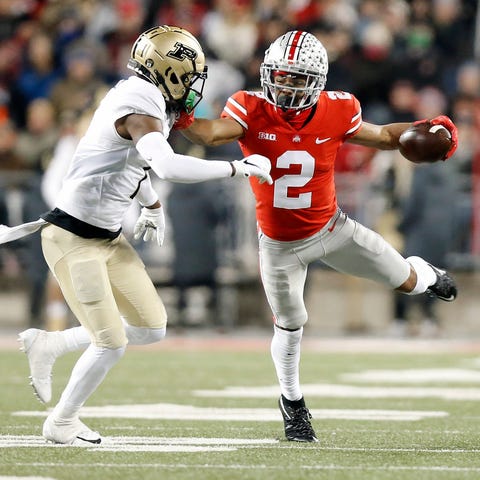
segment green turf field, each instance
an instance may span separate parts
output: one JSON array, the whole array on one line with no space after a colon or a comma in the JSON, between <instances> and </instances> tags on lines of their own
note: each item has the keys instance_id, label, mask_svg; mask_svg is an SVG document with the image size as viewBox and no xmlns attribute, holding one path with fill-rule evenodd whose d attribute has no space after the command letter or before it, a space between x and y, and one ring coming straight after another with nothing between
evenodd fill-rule
<instances>
[{"instance_id":1,"label":"green turf field","mask_svg":"<svg viewBox=\"0 0 480 480\"><path fill-rule=\"evenodd\" d=\"M365 353L366 348L325 353L305 347L302 360L302 377L307 403L314 416L313 424L320 440L319 444L299 444L283 440L283 425L276 404L278 392L268 349L268 340L258 342L251 348L247 342L217 347L207 342L203 347L187 345L167 339L162 348L129 350L85 407L82 419L104 436L103 444L89 448L46 445L41 436L41 426L48 408L34 399L27 379L28 373L25 355L10 349L0 352L2 371L0 379L0 476L64 479L164 479L221 480L254 479L411 480L480 479L480 363L475 351L463 352L459 349L421 353L421 349L398 353ZM54 373L54 402L58 397L77 355L71 354L57 361Z\"/></svg>"}]
</instances>

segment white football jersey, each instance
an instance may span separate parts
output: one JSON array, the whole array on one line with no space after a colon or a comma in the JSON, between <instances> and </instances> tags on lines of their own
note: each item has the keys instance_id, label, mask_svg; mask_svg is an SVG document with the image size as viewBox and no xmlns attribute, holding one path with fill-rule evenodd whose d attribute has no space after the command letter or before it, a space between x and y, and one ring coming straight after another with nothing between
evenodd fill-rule
<instances>
[{"instance_id":1,"label":"white football jersey","mask_svg":"<svg viewBox=\"0 0 480 480\"><path fill-rule=\"evenodd\" d=\"M163 134L166 139L175 120L174 115L167 114L164 98L158 88L148 82L132 75L129 79L119 81L107 94L98 107L87 131L79 143L54 206L91 225L113 231L119 230L124 216L138 190L140 181L144 178L149 166L137 150L133 142L120 137L115 128L115 120L129 114L145 114L159 119L163 126Z\"/></svg>"}]
</instances>

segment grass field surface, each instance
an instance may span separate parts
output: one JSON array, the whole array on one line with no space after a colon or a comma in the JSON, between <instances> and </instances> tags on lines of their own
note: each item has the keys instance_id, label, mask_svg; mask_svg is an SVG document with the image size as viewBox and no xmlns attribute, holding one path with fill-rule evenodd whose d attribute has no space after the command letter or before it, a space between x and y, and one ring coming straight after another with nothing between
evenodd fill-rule
<instances>
[{"instance_id":1,"label":"grass field surface","mask_svg":"<svg viewBox=\"0 0 480 480\"><path fill-rule=\"evenodd\" d=\"M9 345L0 351L2 374L0 378L0 478L97 479L239 480L249 479L414 480L480 479L480 349L473 344L424 342L420 344L375 340L305 342L302 360L302 383L319 441L318 445L287 442L284 438L282 420L276 404L279 393L269 353L269 337L231 340L227 336L214 340L206 337L198 340L171 338L153 348L131 348L84 407L82 420L104 436L102 444L88 447L58 446L45 443L41 435L42 422L52 405L44 406L35 399L29 386L26 356ZM54 402L58 399L78 354L70 354L58 360L54 370Z\"/></svg>"}]
</instances>

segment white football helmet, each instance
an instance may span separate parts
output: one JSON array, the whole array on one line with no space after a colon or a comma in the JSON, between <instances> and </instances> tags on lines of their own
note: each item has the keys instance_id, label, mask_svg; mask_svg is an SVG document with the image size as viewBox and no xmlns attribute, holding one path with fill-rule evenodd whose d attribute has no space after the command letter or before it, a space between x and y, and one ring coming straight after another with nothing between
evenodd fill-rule
<instances>
[{"instance_id":1,"label":"white football helmet","mask_svg":"<svg viewBox=\"0 0 480 480\"><path fill-rule=\"evenodd\" d=\"M290 109L300 110L310 107L316 103L321 92L325 87L328 68L328 58L327 53L321 42L312 34L302 31L290 31L276 39L265 52L265 57L260 69L261 82L265 98L268 102L285 110ZM304 78L306 84L300 88L285 86L295 93L287 98L282 94L279 102L279 94L284 87L275 84L274 77L276 72L280 72L285 75Z\"/></svg>"},{"instance_id":2,"label":"white football helmet","mask_svg":"<svg viewBox=\"0 0 480 480\"><path fill-rule=\"evenodd\" d=\"M143 78L157 86L162 93L169 107L175 109L184 108L189 114L202 99L204 83L207 77L207 67L205 63L205 56L199 43L193 35L186 30L179 27L169 26L158 26L143 32L134 43L127 66Z\"/></svg>"}]
</instances>

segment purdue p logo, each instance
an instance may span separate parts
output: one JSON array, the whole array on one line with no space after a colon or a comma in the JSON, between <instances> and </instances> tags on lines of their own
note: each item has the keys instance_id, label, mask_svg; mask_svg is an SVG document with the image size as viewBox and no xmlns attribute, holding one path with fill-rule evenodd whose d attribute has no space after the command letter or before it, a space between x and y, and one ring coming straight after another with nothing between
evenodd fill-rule
<instances>
[{"instance_id":1,"label":"purdue p logo","mask_svg":"<svg viewBox=\"0 0 480 480\"><path fill-rule=\"evenodd\" d=\"M193 49L179 42L176 42L173 50L170 50L167 54L167 56L178 60L182 61L187 58L193 61L197 58L197 52Z\"/></svg>"}]
</instances>

